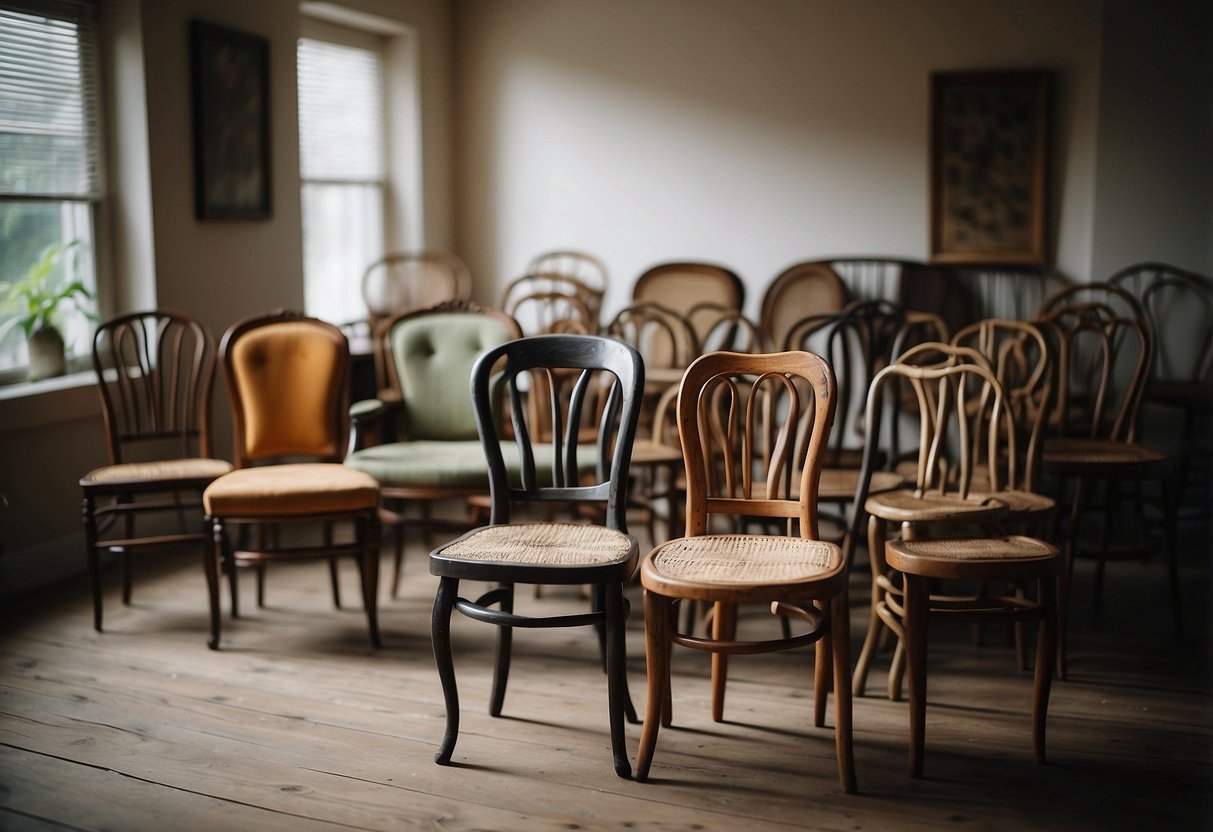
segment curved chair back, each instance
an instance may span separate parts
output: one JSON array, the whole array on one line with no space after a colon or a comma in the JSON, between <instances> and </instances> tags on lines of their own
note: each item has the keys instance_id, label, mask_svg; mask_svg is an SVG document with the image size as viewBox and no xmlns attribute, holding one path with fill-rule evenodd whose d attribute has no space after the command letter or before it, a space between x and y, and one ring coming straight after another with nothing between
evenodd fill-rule
<instances>
[{"instance_id":1,"label":"curved chair back","mask_svg":"<svg viewBox=\"0 0 1213 832\"><path fill-rule=\"evenodd\" d=\"M109 464L122 464L136 445L172 445L171 455L209 457L211 453L210 419L216 351L214 339L200 323L185 313L170 310L138 311L112 317L98 326L93 338L93 362L107 438Z\"/></svg>"},{"instance_id":2,"label":"curved chair back","mask_svg":"<svg viewBox=\"0 0 1213 832\"><path fill-rule=\"evenodd\" d=\"M543 334L566 330L571 327L586 334L597 334L601 295L576 279L554 274L532 273L513 281L504 291L500 309L515 319L526 334Z\"/></svg>"},{"instance_id":3,"label":"curved chair back","mask_svg":"<svg viewBox=\"0 0 1213 832\"><path fill-rule=\"evenodd\" d=\"M699 343L693 330L685 318L675 311L655 303L644 303L630 306L619 311L607 327L606 334L619 339L637 349L644 358L646 369L652 377L653 371L685 369L699 353Z\"/></svg>"},{"instance_id":4,"label":"curved chair back","mask_svg":"<svg viewBox=\"0 0 1213 832\"><path fill-rule=\"evenodd\" d=\"M398 312L427 307L453 299L469 299L471 292L471 277L466 264L455 255L447 252L422 250L389 254L367 267L362 279L361 289L372 323Z\"/></svg>"},{"instance_id":5,"label":"curved chair back","mask_svg":"<svg viewBox=\"0 0 1213 832\"><path fill-rule=\"evenodd\" d=\"M487 351L477 360L471 375L471 390L477 425L489 467L493 525L509 522L511 501L601 501L606 503L606 526L626 532L626 485L644 383L644 364L635 349L619 341L597 336L569 335L542 335L513 340ZM530 415L536 408L526 403L529 378L537 373L577 375L566 396L558 394L559 385L547 384L551 431L552 476L550 484L538 472ZM494 393L499 382L507 393L514 437L521 461L519 482L511 483L498 435ZM580 477L586 466L579 464L588 450L582 447L582 414L596 409L601 415L594 437L595 482L585 485ZM591 399L596 395L604 398L600 408Z\"/></svg>"},{"instance_id":6,"label":"curved chair back","mask_svg":"<svg viewBox=\"0 0 1213 832\"><path fill-rule=\"evenodd\" d=\"M740 311L729 309L713 303L703 303L695 306L687 313L687 319L695 333L699 334L699 349L701 353L720 351L751 353L761 350L761 338L758 326Z\"/></svg>"},{"instance_id":7,"label":"curved chair back","mask_svg":"<svg viewBox=\"0 0 1213 832\"><path fill-rule=\"evenodd\" d=\"M716 352L699 357L686 371L677 401L677 417L687 476L686 536L706 534L711 514L798 520L801 537L818 540L817 494L825 445L833 418L836 387L833 372L824 358L807 352L756 354ZM810 425L808 441L798 450L797 431L806 423ZM800 387L811 391L806 400Z\"/></svg>"},{"instance_id":8,"label":"curved chair back","mask_svg":"<svg viewBox=\"0 0 1213 832\"><path fill-rule=\"evenodd\" d=\"M811 316L836 313L842 310L848 301L847 288L838 274L826 261L810 261L796 264L787 268L776 277L768 287L763 297L759 322L764 348L770 350L784 349L791 328L797 322Z\"/></svg>"},{"instance_id":9,"label":"curved chair back","mask_svg":"<svg viewBox=\"0 0 1213 832\"><path fill-rule=\"evenodd\" d=\"M728 268L710 263L690 262L660 264L649 269L638 277L634 286L632 300L633 305L644 303L656 303L685 317L694 306L704 303L713 303L731 310L742 310L745 298L744 287L739 276ZM701 339L702 333L696 331L696 337Z\"/></svg>"},{"instance_id":10,"label":"curved chair back","mask_svg":"<svg viewBox=\"0 0 1213 832\"><path fill-rule=\"evenodd\" d=\"M1176 383L1213 383L1213 295L1213 282L1201 275L1161 263L1142 263L1120 270L1107 281L1127 291L1140 301L1152 329L1154 349L1154 357L1150 373L1152 382L1167 384Z\"/></svg>"},{"instance_id":11,"label":"curved chair back","mask_svg":"<svg viewBox=\"0 0 1213 832\"><path fill-rule=\"evenodd\" d=\"M280 310L244 319L228 328L221 342L220 355L234 416L234 463L238 469L257 463L300 457L331 462L341 461L347 445L350 356L347 339L337 326L295 312Z\"/></svg>"},{"instance_id":12,"label":"curved chair back","mask_svg":"<svg viewBox=\"0 0 1213 832\"><path fill-rule=\"evenodd\" d=\"M522 336L518 324L506 314L465 302L460 302L399 314L380 326L385 350L390 357L389 376L402 404L401 439L474 440L477 436L476 424L468 396L468 380L477 357L486 350Z\"/></svg>"},{"instance_id":13,"label":"curved chair back","mask_svg":"<svg viewBox=\"0 0 1213 832\"><path fill-rule=\"evenodd\" d=\"M567 249L543 252L532 259L527 268L528 274L554 274L574 279L595 292L600 300L608 284L608 272L605 264L598 256L579 250Z\"/></svg>"}]
</instances>

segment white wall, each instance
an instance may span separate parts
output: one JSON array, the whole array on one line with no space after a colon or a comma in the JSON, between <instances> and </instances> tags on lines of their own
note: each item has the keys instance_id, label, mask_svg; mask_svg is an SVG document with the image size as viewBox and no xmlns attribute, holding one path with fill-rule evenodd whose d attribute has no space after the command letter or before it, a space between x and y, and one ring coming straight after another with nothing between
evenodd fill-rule
<instances>
[{"instance_id":1,"label":"white wall","mask_svg":"<svg viewBox=\"0 0 1213 832\"><path fill-rule=\"evenodd\" d=\"M1017 2L802 0L465 0L456 13L456 119L459 141L458 250L470 263L481 300L493 301L533 254L550 247L581 247L603 256L613 275L605 310L622 307L639 272L658 261L687 258L719 261L737 270L747 282L747 309L756 312L762 291L775 273L795 261L832 255L880 254L924 259L927 251L928 147L928 78L931 70L1049 68L1057 77L1054 234L1057 266L1073 277L1086 279L1090 269L1101 13L1099 0L1021 0Z\"/></svg>"}]
</instances>

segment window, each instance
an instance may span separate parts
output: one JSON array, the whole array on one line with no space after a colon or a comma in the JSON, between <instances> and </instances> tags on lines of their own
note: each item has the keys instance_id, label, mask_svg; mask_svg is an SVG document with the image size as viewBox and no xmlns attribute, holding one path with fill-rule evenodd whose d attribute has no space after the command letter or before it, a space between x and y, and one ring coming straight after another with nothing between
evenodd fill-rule
<instances>
[{"instance_id":1,"label":"window","mask_svg":"<svg viewBox=\"0 0 1213 832\"><path fill-rule=\"evenodd\" d=\"M385 243L384 68L382 37L351 31L333 35L336 26L322 26L325 37L301 37L298 46L298 70L305 298L307 312L339 324L367 317L360 290L360 278L368 265L383 256Z\"/></svg>"},{"instance_id":2,"label":"window","mask_svg":"<svg viewBox=\"0 0 1213 832\"><path fill-rule=\"evenodd\" d=\"M49 252L57 264L50 272L48 289L61 289L78 280L96 297L94 224L102 190L97 99L98 79L95 6L80 0L46 0L24 3L0 0L0 381L23 379L27 358L25 335L18 321L25 302L11 296L12 285L28 277L38 260ZM69 354L88 354L93 302L84 309L63 302L54 321L64 337Z\"/></svg>"}]
</instances>

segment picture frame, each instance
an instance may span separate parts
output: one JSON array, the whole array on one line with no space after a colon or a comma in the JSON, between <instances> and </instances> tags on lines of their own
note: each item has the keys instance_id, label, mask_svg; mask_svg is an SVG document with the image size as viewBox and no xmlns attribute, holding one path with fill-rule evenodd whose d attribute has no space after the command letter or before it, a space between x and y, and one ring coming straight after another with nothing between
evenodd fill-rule
<instances>
[{"instance_id":1,"label":"picture frame","mask_svg":"<svg viewBox=\"0 0 1213 832\"><path fill-rule=\"evenodd\" d=\"M1048 259L1047 225L1051 74L1043 69L987 72L937 72L931 74L930 159L930 261L936 263L985 265L1046 266Z\"/></svg>"},{"instance_id":2,"label":"picture frame","mask_svg":"<svg viewBox=\"0 0 1213 832\"><path fill-rule=\"evenodd\" d=\"M190 24L190 41L195 183L195 217L200 220L259 220L271 217L269 85L269 40L262 36L238 31L194 19Z\"/></svg>"}]
</instances>

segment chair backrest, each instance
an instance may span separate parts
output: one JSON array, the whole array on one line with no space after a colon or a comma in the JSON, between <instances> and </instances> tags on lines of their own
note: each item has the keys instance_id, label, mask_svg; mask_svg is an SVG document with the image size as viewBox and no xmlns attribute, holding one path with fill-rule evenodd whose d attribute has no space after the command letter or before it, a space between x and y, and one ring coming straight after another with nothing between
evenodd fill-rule
<instances>
[{"instance_id":1,"label":"chair backrest","mask_svg":"<svg viewBox=\"0 0 1213 832\"><path fill-rule=\"evenodd\" d=\"M1135 440L1138 414L1152 355L1151 343L1144 312L1133 297L1119 288L1105 284L1094 286L1088 284L1065 289L1044 305L1047 311L1035 322L1048 339L1054 362L1053 403L1046 428L1051 434L1061 436L1081 436L1131 442Z\"/></svg>"},{"instance_id":2,"label":"chair backrest","mask_svg":"<svg viewBox=\"0 0 1213 832\"><path fill-rule=\"evenodd\" d=\"M699 342L688 321L679 313L656 303L643 303L626 307L618 312L606 329L606 334L624 341L639 351L649 371L660 369L684 369L700 352Z\"/></svg>"},{"instance_id":3,"label":"chair backrest","mask_svg":"<svg viewBox=\"0 0 1213 832\"><path fill-rule=\"evenodd\" d=\"M362 277L361 288L371 321L375 322L398 312L428 307L452 299L469 299L471 292L471 277L466 264L455 255L447 252L423 250L388 254L368 267Z\"/></svg>"},{"instance_id":4,"label":"chair backrest","mask_svg":"<svg viewBox=\"0 0 1213 832\"><path fill-rule=\"evenodd\" d=\"M200 323L184 313L169 310L138 311L111 317L98 326L93 339L93 362L105 426L110 464L120 464L127 459L127 451L138 445L184 457L211 456L210 414L216 353L214 339Z\"/></svg>"},{"instance_id":5,"label":"chair backrest","mask_svg":"<svg viewBox=\"0 0 1213 832\"><path fill-rule=\"evenodd\" d=\"M517 322L504 313L465 301L453 301L426 309L399 313L381 324L378 329L382 353L388 357L390 387L399 395L401 404L400 438L410 440L474 440L477 436L476 423L467 392L468 380L477 357L487 349L522 336Z\"/></svg>"},{"instance_id":6,"label":"chair backrest","mask_svg":"<svg viewBox=\"0 0 1213 832\"><path fill-rule=\"evenodd\" d=\"M573 328L585 334L597 334L601 295L576 279L554 274L537 273L526 275L513 281L505 290L500 306L501 310L518 321L525 334L544 334Z\"/></svg>"},{"instance_id":7,"label":"chair backrest","mask_svg":"<svg viewBox=\"0 0 1213 832\"><path fill-rule=\"evenodd\" d=\"M1107 282L1127 291L1140 301L1151 327L1154 356L1150 371L1150 379L1156 382L1213 383L1213 289L1213 281L1201 275L1161 263L1141 263L1118 271Z\"/></svg>"},{"instance_id":8,"label":"chair backrest","mask_svg":"<svg viewBox=\"0 0 1213 832\"><path fill-rule=\"evenodd\" d=\"M632 304L656 303L685 317L695 305L705 303L713 303L736 311L744 307L744 287L739 276L728 268L710 263L692 262L663 263L648 269L638 277L633 289Z\"/></svg>"},{"instance_id":9,"label":"chair backrest","mask_svg":"<svg viewBox=\"0 0 1213 832\"><path fill-rule=\"evenodd\" d=\"M599 257L584 251L567 249L543 252L532 259L527 268L528 274L555 274L575 279L596 293L600 299L608 284L608 271L604 262Z\"/></svg>"},{"instance_id":10,"label":"chair backrest","mask_svg":"<svg viewBox=\"0 0 1213 832\"><path fill-rule=\"evenodd\" d=\"M471 374L471 395L480 436L488 462L493 524L509 523L511 501L593 501L606 503L606 525L626 532L626 491L632 446L635 438L644 383L644 364L636 350L617 340L596 336L572 335L540 335L513 340L486 351L477 361ZM577 374L566 395L549 394L551 442L543 451L551 454L551 482L543 482L536 463L535 435L528 423L534 408L527 405L528 393L533 394L537 385L529 383L535 374ZM512 483L505 464L494 399L499 388L506 394L520 462L520 481ZM582 483L582 413L596 408L601 417L594 438L595 482ZM548 384L548 391L562 390L562 386ZM594 395L602 396L601 406L591 400Z\"/></svg>"},{"instance_id":11,"label":"chair backrest","mask_svg":"<svg viewBox=\"0 0 1213 832\"><path fill-rule=\"evenodd\" d=\"M1018 487L1034 491L1052 388L1052 356L1046 339L1038 327L1028 322L1005 319L986 319L972 324L956 333L950 342L955 346L972 348L981 354L989 363L1001 385L1020 433L1020 447L1023 463Z\"/></svg>"},{"instance_id":12,"label":"chair backrest","mask_svg":"<svg viewBox=\"0 0 1213 832\"><path fill-rule=\"evenodd\" d=\"M810 261L793 265L783 271L773 280L764 293L759 320L759 329L762 335L763 348L769 350L785 349L788 334L793 324L810 316L836 313L842 310L848 301L847 288L838 274L826 261Z\"/></svg>"},{"instance_id":13,"label":"chair backrest","mask_svg":"<svg viewBox=\"0 0 1213 832\"><path fill-rule=\"evenodd\" d=\"M914 489L916 494L938 493L967 498L979 468L985 470L976 478L984 488L997 491L1019 482L1019 441L1013 413L1008 408L1004 391L986 360L977 351L941 343L922 344L912 352L928 363L914 364L899 361L881 370L872 382L866 407L866 422L878 431L886 395L901 398L904 386L912 392L908 401L918 409L919 441ZM866 499L866 478L874 467L866 450L856 505Z\"/></svg>"},{"instance_id":14,"label":"chair backrest","mask_svg":"<svg viewBox=\"0 0 1213 832\"><path fill-rule=\"evenodd\" d=\"M699 357L686 371L678 393L677 417L687 479L686 533L690 536L707 533L712 515L777 518L798 522L800 536L810 539L818 538L817 495L824 448L833 417L836 385L830 365L820 356L800 351L762 354L715 352ZM797 450L797 432L802 424L810 423L810 440ZM812 392L806 399L805 388Z\"/></svg>"},{"instance_id":15,"label":"chair backrest","mask_svg":"<svg viewBox=\"0 0 1213 832\"><path fill-rule=\"evenodd\" d=\"M686 317L693 331L698 334L699 349L701 353L718 351L741 352L758 352L762 347L762 341L757 324L741 312L712 303L703 303L691 308Z\"/></svg>"},{"instance_id":16,"label":"chair backrest","mask_svg":"<svg viewBox=\"0 0 1213 832\"><path fill-rule=\"evenodd\" d=\"M807 350L823 356L835 373L840 390L834 420L835 428L829 442L826 465L844 466L843 451L871 443L877 438L864 428L863 407L868 388L878 371L889 364L903 349L908 334L906 313L898 305L886 300L854 301L839 312L815 315L794 323L789 329L784 346L787 350Z\"/></svg>"},{"instance_id":17,"label":"chair backrest","mask_svg":"<svg viewBox=\"0 0 1213 832\"><path fill-rule=\"evenodd\" d=\"M335 325L291 311L280 310L247 318L232 325L222 337L220 355L233 413L234 447L233 463L239 468L256 463L302 458L324 461L340 461L347 445L350 356L347 338Z\"/></svg>"}]
</instances>

